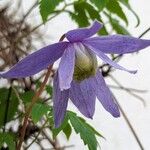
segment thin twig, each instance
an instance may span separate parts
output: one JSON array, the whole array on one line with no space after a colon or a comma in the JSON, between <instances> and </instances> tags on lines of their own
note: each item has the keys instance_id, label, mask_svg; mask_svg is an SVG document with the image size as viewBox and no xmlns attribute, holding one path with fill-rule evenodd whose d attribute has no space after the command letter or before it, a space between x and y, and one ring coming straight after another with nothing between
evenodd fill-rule
<instances>
[{"instance_id":1,"label":"thin twig","mask_svg":"<svg viewBox=\"0 0 150 150\"><path fill-rule=\"evenodd\" d=\"M142 37L150 31L150 27L142 33L139 37L140 39Z\"/></svg>"},{"instance_id":2,"label":"thin twig","mask_svg":"<svg viewBox=\"0 0 150 150\"><path fill-rule=\"evenodd\" d=\"M120 90L128 90L139 93L146 93L147 91L148 90L143 90L131 88L127 87L123 87L112 85L107 85L111 88L112 88Z\"/></svg>"},{"instance_id":3,"label":"thin twig","mask_svg":"<svg viewBox=\"0 0 150 150\"><path fill-rule=\"evenodd\" d=\"M143 106L146 106L146 104L143 98L138 95L134 93L129 89L124 88L124 86L119 82L111 75L108 76L121 88L119 89L123 89L128 93L139 100L143 103Z\"/></svg>"},{"instance_id":4,"label":"thin twig","mask_svg":"<svg viewBox=\"0 0 150 150\"><path fill-rule=\"evenodd\" d=\"M24 140L26 130L28 121L28 119L32 110L32 108L37 101L39 96L41 95L44 89L50 75L52 66L52 64L48 69L47 73L44 80L41 85L39 89L35 95L32 99L32 101L30 105L27 109L27 111L26 111L24 120L22 129L21 130L21 136L19 140L18 147L17 145L17 150L20 150L23 142Z\"/></svg>"},{"instance_id":5,"label":"thin twig","mask_svg":"<svg viewBox=\"0 0 150 150\"><path fill-rule=\"evenodd\" d=\"M118 105L121 112L123 116L123 117L128 125L136 140L141 150L144 150L144 148L137 134L136 135L136 130L135 132L134 128L128 118L120 104L117 100L113 94L112 92L112 96L113 95L115 100Z\"/></svg>"},{"instance_id":6,"label":"thin twig","mask_svg":"<svg viewBox=\"0 0 150 150\"><path fill-rule=\"evenodd\" d=\"M38 133L34 139L25 149L27 150L38 138L42 131L45 127L48 121L47 119L40 129Z\"/></svg>"},{"instance_id":7,"label":"thin twig","mask_svg":"<svg viewBox=\"0 0 150 150\"><path fill-rule=\"evenodd\" d=\"M59 147L58 141L56 139L54 140L51 139L50 136L48 136L43 130L42 133L53 147L54 150L61 150L57 147Z\"/></svg>"}]
</instances>

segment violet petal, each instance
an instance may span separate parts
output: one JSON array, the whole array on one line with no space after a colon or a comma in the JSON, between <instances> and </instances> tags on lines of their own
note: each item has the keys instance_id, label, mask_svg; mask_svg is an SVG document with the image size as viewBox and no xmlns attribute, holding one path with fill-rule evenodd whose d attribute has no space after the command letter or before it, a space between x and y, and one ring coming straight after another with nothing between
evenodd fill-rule
<instances>
[{"instance_id":1,"label":"violet petal","mask_svg":"<svg viewBox=\"0 0 150 150\"><path fill-rule=\"evenodd\" d=\"M79 83L80 82L73 81L71 86L70 93L70 98L73 103L79 110L83 115L89 118L92 118L95 110L95 103L96 97L95 93L92 88L90 84L88 79L87 79L83 80L83 81Z\"/></svg>"},{"instance_id":2,"label":"violet petal","mask_svg":"<svg viewBox=\"0 0 150 150\"><path fill-rule=\"evenodd\" d=\"M53 44L45 47L29 55L23 59L14 66L8 71L3 73L0 73L0 76L6 78L22 78L33 75L39 72L44 69L46 69L49 65L54 63L55 61L61 57L64 51L67 47L68 46L68 42L58 42L60 43Z\"/></svg>"},{"instance_id":3,"label":"violet petal","mask_svg":"<svg viewBox=\"0 0 150 150\"><path fill-rule=\"evenodd\" d=\"M89 50L91 50L105 62L110 65L117 69L127 71L127 72L135 74L137 71L138 70L129 70L121 66L115 62L110 59L109 57L99 50L91 46L89 46L87 47L91 49Z\"/></svg>"},{"instance_id":4,"label":"violet petal","mask_svg":"<svg viewBox=\"0 0 150 150\"><path fill-rule=\"evenodd\" d=\"M74 69L75 61L75 50L72 44L70 44L66 49L61 59L61 61L59 65L58 73L59 77L59 81L60 89L62 90L71 88L70 87L70 85L73 78Z\"/></svg>"},{"instance_id":5,"label":"violet petal","mask_svg":"<svg viewBox=\"0 0 150 150\"><path fill-rule=\"evenodd\" d=\"M149 46L150 46L150 40L146 40L133 37L129 36L121 35L111 35L107 36L102 36L98 37L90 38L82 42L86 45L90 45L99 50L105 53L106 53L123 54L136 52Z\"/></svg>"},{"instance_id":6,"label":"violet petal","mask_svg":"<svg viewBox=\"0 0 150 150\"><path fill-rule=\"evenodd\" d=\"M116 104L112 95L104 80L102 75L101 72L97 71L97 73L95 77L96 78L90 78L92 84L91 84L96 93L96 95L98 99L106 110L115 117L119 117L120 115L120 114L117 104Z\"/></svg>"},{"instance_id":7,"label":"violet petal","mask_svg":"<svg viewBox=\"0 0 150 150\"><path fill-rule=\"evenodd\" d=\"M64 119L67 107L69 96L69 90L67 90L61 91L59 87L59 83L58 74L56 74L54 80L54 84L53 99L54 105L53 103L54 111L54 119L55 127L58 128L61 124Z\"/></svg>"},{"instance_id":8,"label":"violet petal","mask_svg":"<svg viewBox=\"0 0 150 150\"><path fill-rule=\"evenodd\" d=\"M81 28L73 30L70 31L65 34L67 39L71 42L74 42L81 41L86 38L88 38L95 34L102 28L102 24L100 23L101 22L95 21L91 27L87 28Z\"/></svg>"}]
</instances>

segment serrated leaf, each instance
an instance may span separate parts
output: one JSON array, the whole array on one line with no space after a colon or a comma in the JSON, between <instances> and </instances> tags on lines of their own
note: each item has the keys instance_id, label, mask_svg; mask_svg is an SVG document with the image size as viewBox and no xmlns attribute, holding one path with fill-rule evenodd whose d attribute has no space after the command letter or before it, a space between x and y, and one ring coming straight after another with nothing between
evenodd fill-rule
<instances>
[{"instance_id":1,"label":"serrated leaf","mask_svg":"<svg viewBox=\"0 0 150 150\"><path fill-rule=\"evenodd\" d=\"M122 9L122 8L119 3L118 1L114 0L110 0L106 7L108 10L109 11L111 12L109 13L114 13L115 14L119 17L128 25L128 21L126 16Z\"/></svg>"},{"instance_id":2,"label":"serrated leaf","mask_svg":"<svg viewBox=\"0 0 150 150\"><path fill-rule=\"evenodd\" d=\"M71 127L68 121L68 119L69 119L67 115L66 115L64 120L60 126L59 128L53 128L52 133L53 131L53 138L57 138L56 137L62 130L63 132L66 136L66 137L68 140L70 136L72 131Z\"/></svg>"},{"instance_id":3,"label":"serrated leaf","mask_svg":"<svg viewBox=\"0 0 150 150\"><path fill-rule=\"evenodd\" d=\"M84 144L88 146L89 150L97 150L97 147L98 143L95 135L95 131L84 121L86 120L84 120L76 115L76 114L70 111L68 111L67 114L72 125L76 133L79 133L82 140L83 140Z\"/></svg>"},{"instance_id":4,"label":"serrated leaf","mask_svg":"<svg viewBox=\"0 0 150 150\"><path fill-rule=\"evenodd\" d=\"M84 118L79 117L81 121L85 123L86 125L86 127L87 125L89 129L90 128L97 136L102 137L104 138L102 134L101 134L93 128L90 124L86 123L86 120L82 119Z\"/></svg>"},{"instance_id":5,"label":"serrated leaf","mask_svg":"<svg viewBox=\"0 0 150 150\"><path fill-rule=\"evenodd\" d=\"M61 0L40 0L39 4L40 12L40 13L42 17L43 22L46 22L48 17L52 12L53 14L53 12L58 4L63 1Z\"/></svg>"},{"instance_id":6,"label":"serrated leaf","mask_svg":"<svg viewBox=\"0 0 150 150\"><path fill-rule=\"evenodd\" d=\"M14 138L11 134L7 133L0 133L0 150L5 142L6 143L9 149L10 150L15 150L16 148L15 147L15 143Z\"/></svg>"},{"instance_id":7,"label":"serrated leaf","mask_svg":"<svg viewBox=\"0 0 150 150\"><path fill-rule=\"evenodd\" d=\"M94 4L98 9L100 11L101 11L105 8L106 4L110 1L108 0L90 0L90 2Z\"/></svg>"},{"instance_id":8,"label":"serrated leaf","mask_svg":"<svg viewBox=\"0 0 150 150\"><path fill-rule=\"evenodd\" d=\"M3 126L4 124L4 120L7 122L11 121L12 120L14 116L17 111L18 106L19 102L18 99L13 91L11 91L11 93L9 90L10 89L2 88L0 90L0 126ZM5 118L6 116L7 120L4 119ZM8 99L8 95L9 97L9 101ZM7 109L8 111L6 114ZM8 114L7 115L7 116L4 115ZM10 96L9 93L10 92L10 94Z\"/></svg>"},{"instance_id":9,"label":"serrated leaf","mask_svg":"<svg viewBox=\"0 0 150 150\"><path fill-rule=\"evenodd\" d=\"M37 103L33 106L31 114L32 119L35 124L42 118L42 116L47 114L48 112L49 110L50 112L50 108L47 104L43 103Z\"/></svg>"}]
</instances>

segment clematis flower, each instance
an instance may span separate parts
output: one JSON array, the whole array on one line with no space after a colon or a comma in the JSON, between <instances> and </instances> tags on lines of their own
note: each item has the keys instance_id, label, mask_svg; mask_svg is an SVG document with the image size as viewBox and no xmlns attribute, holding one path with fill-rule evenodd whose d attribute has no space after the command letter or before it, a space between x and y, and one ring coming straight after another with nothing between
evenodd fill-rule
<instances>
[{"instance_id":1,"label":"clematis flower","mask_svg":"<svg viewBox=\"0 0 150 150\"><path fill-rule=\"evenodd\" d=\"M110 59L106 54L123 54L135 52L145 48L150 45L150 40L145 40L132 37L131 36L117 35L91 37L95 34L103 27L98 21L95 21L91 27L87 28L81 28L69 31L64 35L68 41L59 42L48 46L41 49L31 54L19 62L13 67L8 71L0 74L1 77L8 78L22 78L33 75L37 73L46 68L60 58L61 58L58 70L54 78L54 91L53 95L54 107L54 117L55 127L59 127L64 118L67 107L68 102L69 98L73 103L83 115L89 118L92 118L95 110L95 103L96 97L101 103L107 112L108 111L113 117L119 117L120 115L118 107L114 100L112 95L110 91L105 82L101 73L98 69L97 62L97 56L110 65L118 69L126 71L134 74L137 71L126 69Z\"/></svg>"}]
</instances>

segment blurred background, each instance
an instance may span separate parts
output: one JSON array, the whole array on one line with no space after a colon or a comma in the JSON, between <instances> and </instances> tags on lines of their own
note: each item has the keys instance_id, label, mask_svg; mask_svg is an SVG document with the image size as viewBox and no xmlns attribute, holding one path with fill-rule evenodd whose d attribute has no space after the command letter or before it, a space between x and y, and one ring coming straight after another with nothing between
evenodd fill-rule
<instances>
[{"instance_id":1,"label":"blurred background","mask_svg":"<svg viewBox=\"0 0 150 150\"><path fill-rule=\"evenodd\" d=\"M1 71L7 70L11 66L15 64L18 60L26 55L26 53L30 53L44 46L58 41L61 36L69 30L85 25L79 24L66 13L61 13L46 23L42 25L42 19L40 15L39 8L36 4L30 12L28 10L35 4L34 0L19 1L0 0L0 38L3 37L2 33L8 38L0 39L1 49L7 49L7 51L0 51L0 67ZM138 53L125 55L119 60L119 64L130 69L137 69L138 73L134 75L118 70L113 70L105 79L110 87L128 120L131 124L138 138L142 144L143 149L149 150L150 136L150 80L149 73L150 63L149 59L150 55L150 48L146 48ZM102 150L139 150L141 149L135 138L127 121L123 116L116 119L112 117L106 112L97 100L96 107L96 111L93 120L86 119L93 127L103 135L107 139L98 138L99 144ZM137 20L134 14L123 5L121 5L124 12L128 20L128 27L125 22L117 17L118 23L123 25L133 36L138 37L147 29L150 27L150 16L149 18L150 11L149 7L150 5L150 1L146 0L141 1L135 0L130 0L130 5L139 17L140 19L140 24L136 28ZM67 145L71 145L70 149L75 150L81 150L88 149L84 145L80 138L80 136L73 131L68 142L63 134L59 134L58 138L60 146ZM120 33L118 29L114 31L107 18L102 11L102 17L109 34ZM25 36L28 38L24 38L18 43L14 42L16 34L11 33L10 35L4 31L4 27L16 33L16 29L19 31L16 35L20 37ZM9 87L10 83L4 79L0 79L0 87ZM68 109L73 111L84 118L77 110L72 103L69 103ZM44 149L50 149L49 143L44 140ZM40 149L37 144L33 144L29 149ZM141 38L150 39L150 31ZM72 11L73 7L69 6L66 10ZM18 125L18 122L13 122L16 129ZM57 9L62 8L63 4L60 4ZM31 35L28 31L31 31L34 30ZM53 68L57 68L57 62ZM110 17L116 18L114 14ZM121 30L122 34L127 32ZM9 26L3 26L3 24L7 24ZM12 125L7 124L7 128ZM69 0L65 3L71 3ZM89 22L93 22L91 18ZM17 51L13 49L17 47ZM101 61L99 65L103 65ZM40 77L36 74L36 78ZM7 13L2 13L7 10ZM29 13L26 17L27 11ZM38 29L34 29L38 26ZM13 54L17 52L17 55ZM25 20L22 19L24 16ZM22 24L20 28L20 23Z\"/></svg>"}]
</instances>

